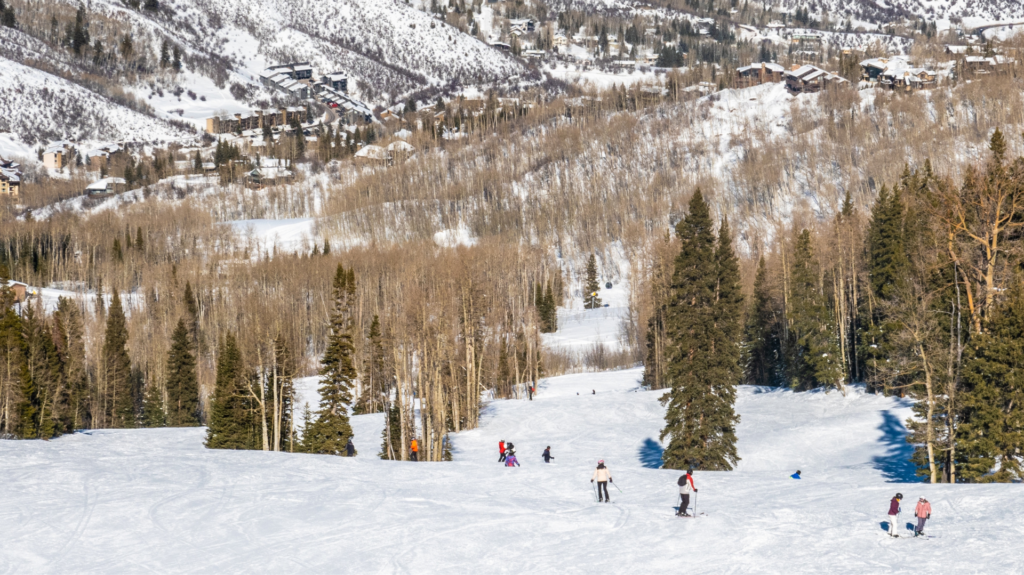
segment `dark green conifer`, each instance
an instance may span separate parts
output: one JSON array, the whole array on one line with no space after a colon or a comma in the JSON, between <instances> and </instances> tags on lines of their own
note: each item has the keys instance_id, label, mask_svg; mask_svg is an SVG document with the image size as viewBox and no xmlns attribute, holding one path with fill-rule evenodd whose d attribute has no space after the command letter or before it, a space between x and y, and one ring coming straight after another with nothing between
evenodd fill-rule
<instances>
[{"instance_id":1,"label":"dark green conifer","mask_svg":"<svg viewBox=\"0 0 1024 575\"><path fill-rule=\"evenodd\" d=\"M164 407L163 397L163 393L159 386L154 381L150 381L145 387L143 402L142 422L144 427L153 428L167 426L168 420L167 414Z\"/></svg>"},{"instance_id":2,"label":"dark green conifer","mask_svg":"<svg viewBox=\"0 0 1024 575\"><path fill-rule=\"evenodd\" d=\"M762 255L759 262L754 284L753 299L747 321L744 339L744 348L745 384L765 386L777 385L779 380L780 362L782 355L780 336L780 324L769 286L765 260Z\"/></svg>"},{"instance_id":3,"label":"dark green conifer","mask_svg":"<svg viewBox=\"0 0 1024 575\"><path fill-rule=\"evenodd\" d=\"M791 288L792 297L789 310L790 332L795 344L791 361L793 385L801 389L822 387L842 389L844 376L833 315L826 302L819 283L818 264L813 252L810 232L805 228L798 237L794 255Z\"/></svg>"},{"instance_id":4,"label":"dark green conifer","mask_svg":"<svg viewBox=\"0 0 1024 575\"><path fill-rule=\"evenodd\" d=\"M191 352L191 344L184 316L179 321L173 333L167 361L167 424L174 427L199 425L199 401L195 359Z\"/></svg>"},{"instance_id":5,"label":"dark green conifer","mask_svg":"<svg viewBox=\"0 0 1024 575\"><path fill-rule=\"evenodd\" d=\"M739 340L741 332L741 315L742 297L739 285L738 264L732 248L727 224L723 223L721 236L716 241L709 209L698 189L691 200L688 215L675 227L682 245L676 260L668 304L666 308L667 344L666 379L671 388L661 399L667 408L661 439L672 438L663 455L664 467L674 469L694 468L710 470L730 470L737 460L735 429L738 418L734 413L735 387L741 377Z\"/></svg>"},{"instance_id":6,"label":"dark green conifer","mask_svg":"<svg viewBox=\"0 0 1024 575\"><path fill-rule=\"evenodd\" d=\"M354 361L354 347L352 337L352 307L355 295L355 280L353 271L346 271L340 263L337 268L333 285L334 311L331 320L331 335L322 361L319 410L311 428L306 430L305 442L311 453L344 455L347 442L353 435L348 416L348 410L353 400L352 391L357 374Z\"/></svg>"},{"instance_id":7,"label":"dark green conifer","mask_svg":"<svg viewBox=\"0 0 1024 575\"><path fill-rule=\"evenodd\" d=\"M400 413L397 404L391 404L387 410L387 416L382 434L382 448L379 457L386 460L401 460L402 447L400 439Z\"/></svg>"},{"instance_id":8,"label":"dark green conifer","mask_svg":"<svg viewBox=\"0 0 1024 575\"><path fill-rule=\"evenodd\" d=\"M135 427L136 423L137 401L136 392L131 371L131 364L127 349L128 335L125 316L117 289L112 291L110 308L108 313L103 351L105 371L105 384L111 398L110 405L112 410L109 415L112 427L123 428Z\"/></svg>"},{"instance_id":9,"label":"dark green conifer","mask_svg":"<svg viewBox=\"0 0 1024 575\"><path fill-rule=\"evenodd\" d=\"M241 354L233 334L229 333L220 347L218 358L214 396L211 402L206 443L206 448L217 449L255 449L258 444L256 434L251 399L245 388L244 371Z\"/></svg>"},{"instance_id":10,"label":"dark green conifer","mask_svg":"<svg viewBox=\"0 0 1024 575\"><path fill-rule=\"evenodd\" d=\"M595 309L602 307L602 301L597 295L600 289L600 285L598 279L598 274L595 255L591 254L587 264L586 275L586 280L584 288L584 305L585 309Z\"/></svg>"}]
</instances>

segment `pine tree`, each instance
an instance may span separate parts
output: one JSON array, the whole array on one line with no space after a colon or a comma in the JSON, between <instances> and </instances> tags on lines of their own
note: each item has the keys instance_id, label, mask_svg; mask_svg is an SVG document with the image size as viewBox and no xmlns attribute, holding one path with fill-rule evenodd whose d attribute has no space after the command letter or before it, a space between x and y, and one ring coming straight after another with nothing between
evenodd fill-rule
<instances>
[{"instance_id":1,"label":"pine tree","mask_svg":"<svg viewBox=\"0 0 1024 575\"><path fill-rule=\"evenodd\" d=\"M145 387L142 412L142 422L144 427L150 428L163 427L167 426L168 421L168 417L164 407L163 394L156 382L150 381L148 385Z\"/></svg>"},{"instance_id":2,"label":"pine tree","mask_svg":"<svg viewBox=\"0 0 1024 575\"><path fill-rule=\"evenodd\" d=\"M357 375L354 362L354 347L352 339L352 306L355 294L355 280L353 270L346 271L340 263L337 268L333 284L334 310L331 320L331 335L322 361L319 411L316 419L306 433L305 442L311 453L343 455L348 441L353 435L348 416L348 410L352 402L352 388Z\"/></svg>"},{"instance_id":3,"label":"pine tree","mask_svg":"<svg viewBox=\"0 0 1024 575\"><path fill-rule=\"evenodd\" d=\"M792 336L795 342L794 355L791 362L795 386L804 389L821 387L843 389L844 376L833 316L819 285L818 264L813 252L810 232L805 228L798 237L795 250L792 274L791 301L789 312Z\"/></svg>"},{"instance_id":4,"label":"pine tree","mask_svg":"<svg viewBox=\"0 0 1024 575\"><path fill-rule=\"evenodd\" d=\"M219 349L214 397L211 402L206 447L212 449L256 449L258 445L252 403L244 383L244 369L240 352L233 334L228 334Z\"/></svg>"},{"instance_id":5,"label":"pine tree","mask_svg":"<svg viewBox=\"0 0 1024 575\"><path fill-rule=\"evenodd\" d=\"M597 295L600 289L600 285L598 279L598 274L595 255L591 254L587 265L586 274L586 280L584 288L584 305L585 309L594 309L602 307L601 299Z\"/></svg>"},{"instance_id":6,"label":"pine tree","mask_svg":"<svg viewBox=\"0 0 1024 575\"><path fill-rule=\"evenodd\" d=\"M167 363L167 417L168 425L176 427L199 425L199 407L198 386L195 360L191 352L192 347L184 317L181 317L173 333Z\"/></svg>"},{"instance_id":7,"label":"pine tree","mask_svg":"<svg viewBox=\"0 0 1024 575\"><path fill-rule=\"evenodd\" d=\"M739 285L738 263L733 252L727 224L723 223L721 234L716 242L708 207L698 189L691 200L688 215L675 227L682 246L676 259L666 316L668 339L666 377L671 388L661 399L667 408L661 439L672 438L663 455L664 467L674 469L692 467L709 470L730 470L737 460L735 430L738 419L734 412L735 386L741 379L739 342L742 298Z\"/></svg>"},{"instance_id":8,"label":"pine tree","mask_svg":"<svg viewBox=\"0 0 1024 575\"><path fill-rule=\"evenodd\" d=\"M85 359L84 329L81 312L75 303L68 298L60 297L53 319L58 346L59 359L61 366L62 386L65 396L64 402L67 408L64 414L64 427L67 432L90 427L91 423L91 406Z\"/></svg>"},{"instance_id":9,"label":"pine tree","mask_svg":"<svg viewBox=\"0 0 1024 575\"><path fill-rule=\"evenodd\" d=\"M759 262L754 284L753 299L747 321L744 339L744 349L745 383L752 385L770 386L778 384L780 372L780 361L782 356L779 319L775 311L769 286L765 260L762 255Z\"/></svg>"},{"instance_id":10,"label":"pine tree","mask_svg":"<svg viewBox=\"0 0 1024 575\"><path fill-rule=\"evenodd\" d=\"M968 481L1014 482L1024 478L1020 455L1024 447L1024 277L1017 275L1005 301L995 309L988 323L988 331L973 337L967 349L964 376L966 385L961 397L965 409L959 432L959 476Z\"/></svg>"},{"instance_id":11,"label":"pine tree","mask_svg":"<svg viewBox=\"0 0 1024 575\"><path fill-rule=\"evenodd\" d=\"M546 286L545 293L543 297L542 308L542 321L544 328L542 331L546 333L553 333L557 331L557 305L555 301L554 293L551 281L547 281Z\"/></svg>"},{"instance_id":12,"label":"pine tree","mask_svg":"<svg viewBox=\"0 0 1024 575\"><path fill-rule=\"evenodd\" d=\"M387 410L387 416L382 434L382 448L379 457L386 460L401 460L402 447L400 439L400 413L397 404L392 404Z\"/></svg>"},{"instance_id":13,"label":"pine tree","mask_svg":"<svg viewBox=\"0 0 1024 575\"><path fill-rule=\"evenodd\" d=\"M131 364L127 348L128 336L125 317L118 292L115 288L112 292L110 308L108 312L103 350L106 387L111 395L111 408L110 419L112 427L125 428L135 427L137 398L131 371Z\"/></svg>"}]
</instances>

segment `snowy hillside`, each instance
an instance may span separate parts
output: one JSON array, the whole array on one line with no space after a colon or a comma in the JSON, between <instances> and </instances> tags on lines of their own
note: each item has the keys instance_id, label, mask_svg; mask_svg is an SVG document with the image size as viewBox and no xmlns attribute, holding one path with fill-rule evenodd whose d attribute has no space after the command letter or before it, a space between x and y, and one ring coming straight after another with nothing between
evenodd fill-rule
<instances>
[{"instance_id":1,"label":"snowy hillside","mask_svg":"<svg viewBox=\"0 0 1024 575\"><path fill-rule=\"evenodd\" d=\"M637 390L638 370L561 377L544 381L536 401L495 401L485 410L480 428L454 436L454 463L422 464L376 460L382 420L379 415L354 417L358 458L204 450L202 429L92 431L49 441L0 441L0 472L5 478L5 496L0 502L0 571L33 573L106 572L221 573L225 572L474 573L1008 573L1018 571L1024 552L1021 536L1023 494L1013 485L927 485L910 482L903 423L910 413L906 403L853 390L849 396L744 388L738 396L740 465L734 472L696 472L698 519L673 518L678 472L659 469L660 393ZM891 539L883 532L888 500L898 491L906 494L901 532L919 495L929 497L934 513L926 531L939 539ZM612 504L597 504L589 481L596 459L605 458L613 475ZM496 462L498 439L515 442L522 467L508 470ZM544 465L539 452L550 444L555 461ZM787 477L799 467L805 476L800 482Z\"/></svg>"},{"instance_id":2,"label":"snowy hillside","mask_svg":"<svg viewBox=\"0 0 1024 575\"><path fill-rule=\"evenodd\" d=\"M118 141L162 143L188 138L191 134L187 131L118 104L67 80L1 57L0 58L0 100L0 132L12 132L28 143L36 143L59 139L66 139L78 142L97 141Z\"/></svg>"},{"instance_id":3,"label":"snowy hillside","mask_svg":"<svg viewBox=\"0 0 1024 575\"><path fill-rule=\"evenodd\" d=\"M159 50L158 38L167 38L182 46L187 55L219 61L232 67L229 81L258 81L258 73L268 65L294 61L310 61L318 74L340 71L350 75L350 89L355 90L360 81L370 85L375 93L402 94L432 85L488 83L521 74L524 67L512 58L404 3L391 0L265 0L249 1L167 0L157 15L131 10L118 0L98 0L91 3L90 10L112 18L130 22L133 28L147 31L154 39L153 51ZM366 99L374 100L373 94L358 94Z\"/></svg>"},{"instance_id":4,"label":"snowy hillside","mask_svg":"<svg viewBox=\"0 0 1024 575\"><path fill-rule=\"evenodd\" d=\"M980 21L1001 21L1024 18L1024 4L1017 0L892 0L885 2L877 2L873 0L776 0L772 3L777 8L793 11L799 7L808 8L812 14L827 14L833 22L840 18L853 18L854 20L875 23L885 23L904 18L914 19L921 18L931 21L969 20Z\"/></svg>"}]
</instances>

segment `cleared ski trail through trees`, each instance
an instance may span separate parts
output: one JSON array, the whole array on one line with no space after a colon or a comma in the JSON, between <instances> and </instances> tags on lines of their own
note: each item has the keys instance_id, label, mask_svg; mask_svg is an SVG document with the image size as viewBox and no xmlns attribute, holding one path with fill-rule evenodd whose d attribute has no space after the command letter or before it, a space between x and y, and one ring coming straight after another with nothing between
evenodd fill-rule
<instances>
[{"instance_id":1,"label":"cleared ski trail through trees","mask_svg":"<svg viewBox=\"0 0 1024 575\"><path fill-rule=\"evenodd\" d=\"M699 519L673 518L678 472L659 469L660 392L637 391L638 370L555 377L544 382L535 401L494 401L485 409L480 428L454 435L454 463L397 463L377 460L382 420L379 415L353 417L359 456L353 459L278 453L213 451L202 448L204 429L92 431L51 441L0 441L0 573L244 573L911 573L1014 573L1024 566L1024 498L1019 485L932 486L916 483L907 464L903 425L910 413L907 402L852 391L847 395L741 388L738 401L741 464L732 472L696 472ZM927 531L940 539L891 539L883 532L888 500L898 491L905 495L900 533L906 534L918 496L928 496L934 510ZM613 504L597 504L589 479L599 457L605 459L621 492L610 486ZM522 468L506 469L497 462L499 439L514 442ZM550 444L555 461L544 465L540 453ZM804 471L802 481L788 478L797 469Z\"/></svg>"}]
</instances>

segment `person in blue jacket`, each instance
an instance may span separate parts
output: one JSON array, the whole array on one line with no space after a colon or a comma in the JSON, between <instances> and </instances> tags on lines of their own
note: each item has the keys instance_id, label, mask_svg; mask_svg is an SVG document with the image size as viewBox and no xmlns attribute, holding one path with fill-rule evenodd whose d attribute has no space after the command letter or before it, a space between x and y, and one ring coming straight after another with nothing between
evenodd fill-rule
<instances>
[{"instance_id":1,"label":"person in blue jacket","mask_svg":"<svg viewBox=\"0 0 1024 575\"><path fill-rule=\"evenodd\" d=\"M800 478L801 480L801 471L799 470L797 470L794 474L790 476L791 478L799 480Z\"/></svg>"}]
</instances>

